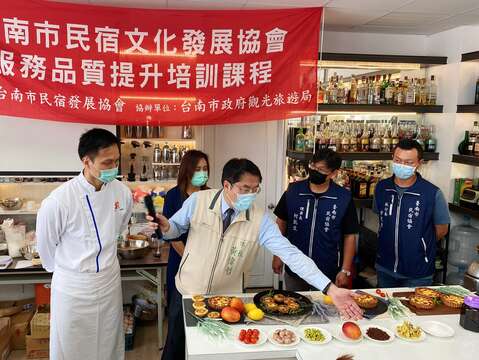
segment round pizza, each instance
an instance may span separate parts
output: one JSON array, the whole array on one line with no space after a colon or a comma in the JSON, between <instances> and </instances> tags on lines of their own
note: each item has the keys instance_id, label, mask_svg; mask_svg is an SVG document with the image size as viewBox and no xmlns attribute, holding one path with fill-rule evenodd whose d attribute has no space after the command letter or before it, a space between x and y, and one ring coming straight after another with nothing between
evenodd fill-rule
<instances>
[{"instance_id":1,"label":"round pizza","mask_svg":"<svg viewBox=\"0 0 479 360\"><path fill-rule=\"evenodd\" d=\"M427 297L432 299L437 300L440 298L441 294L441 293L433 289L429 288L424 288L420 287L422 288L416 288L415 290L415 294L418 295Z\"/></svg>"},{"instance_id":2,"label":"round pizza","mask_svg":"<svg viewBox=\"0 0 479 360\"><path fill-rule=\"evenodd\" d=\"M443 303L445 305L452 308L461 308L464 302L464 300L462 297L454 295L446 294L441 294L441 300Z\"/></svg>"},{"instance_id":3,"label":"round pizza","mask_svg":"<svg viewBox=\"0 0 479 360\"><path fill-rule=\"evenodd\" d=\"M229 297L223 296L215 296L208 299L208 306L212 309L219 311L220 311L224 308L229 306L230 304L231 299Z\"/></svg>"},{"instance_id":4,"label":"round pizza","mask_svg":"<svg viewBox=\"0 0 479 360\"><path fill-rule=\"evenodd\" d=\"M420 295L413 295L409 297L409 303L413 306L418 309L429 310L433 309L435 306L435 302L433 298Z\"/></svg>"}]
</instances>

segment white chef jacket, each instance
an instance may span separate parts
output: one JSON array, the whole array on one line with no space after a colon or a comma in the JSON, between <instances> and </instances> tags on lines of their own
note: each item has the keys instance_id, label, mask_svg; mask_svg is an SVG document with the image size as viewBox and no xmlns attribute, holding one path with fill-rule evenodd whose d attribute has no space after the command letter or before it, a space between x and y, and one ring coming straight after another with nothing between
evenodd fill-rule
<instances>
[{"instance_id":1,"label":"white chef jacket","mask_svg":"<svg viewBox=\"0 0 479 360\"><path fill-rule=\"evenodd\" d=\"M88 182L82 173L76 177L57 188L43 201L37 217L36 232L39 253L44 267L47 271L52 272L59 268L68 272L93 273L109 270L118 265L117 252L117 238L126 228L132 212L132 194L128 187L117 180L104 184L100 191L96 191L95 187Z\"/></svg>"}]
</instances>

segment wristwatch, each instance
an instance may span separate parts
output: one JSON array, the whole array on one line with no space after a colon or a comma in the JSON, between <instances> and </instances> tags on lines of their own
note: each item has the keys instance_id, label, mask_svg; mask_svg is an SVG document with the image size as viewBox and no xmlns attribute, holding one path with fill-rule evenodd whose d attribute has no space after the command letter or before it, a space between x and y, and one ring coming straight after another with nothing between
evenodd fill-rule
<instances>
[{"instance_id":1,"label":"wristwatch","mask_svg":"<svg viewBox=\"0 0 479 360\"><path fill-rule=\"evenodd\" d=\"M350 277L351 275L351 271L345 270L346 269L341 269L341 272L345 274L346 274L346 276Z\"/></svg>"},{"instance_id":2,"label":"wristwatch","mask_svg":"<svg viewBox=\"0 0 479 360\"><path fill-rule=\"evenodd\" d=\"M327 285L322 291L323 294L326 295L327 295L327 293L329 289L332 284L331 280Z\"/></svg>"}]
</instances>

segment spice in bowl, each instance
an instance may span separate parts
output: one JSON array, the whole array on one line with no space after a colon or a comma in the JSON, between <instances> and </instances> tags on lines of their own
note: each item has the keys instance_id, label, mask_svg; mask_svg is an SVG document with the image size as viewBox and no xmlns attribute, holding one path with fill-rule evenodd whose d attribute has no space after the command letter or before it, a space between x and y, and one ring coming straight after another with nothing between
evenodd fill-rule
<instances>
[{"instance_id":1,"label":"spice in bowl","mask_svg":"<svg viewBox=\"0 0 479 360\"><path fill-rule=\"evenodd\" d=\"M381 341L387 341L390 339L390 335L384 331L378 328L374 327L369 327L366 332L367 336L374 340Z\"/></svg>"}]
</instances>

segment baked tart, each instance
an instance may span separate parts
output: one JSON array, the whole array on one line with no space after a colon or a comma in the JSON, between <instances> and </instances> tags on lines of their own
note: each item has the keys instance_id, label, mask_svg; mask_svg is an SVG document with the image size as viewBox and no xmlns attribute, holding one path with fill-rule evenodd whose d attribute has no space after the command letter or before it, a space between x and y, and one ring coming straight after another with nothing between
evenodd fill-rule
<instances>
[{"instance_id":1,"label":"baked tart","mask_svg":"<svg viewBox=\"0 0 479 360\"><path fill-rule=\"evenodd\" d=\"M289 309L287 305L279 305L278 307L278 311L283 314L287 314L289 313Z\"/></svg>"},{"instance_id":2,"label":"baked tart","mask_svg":"<svg viewBox=\"0 0 479 360\"><path fill-rule=\"evenodd\" d=\"M296 311L300 309L300 305L296 302L291 302L287 304L289 310L292 311Z\"/></svg>"},{"instance_id":3,"label":"baked tart","mask_svg":"<svg viewBox=\"0 0 479 360\"><path fill-rule=\"evenodd\" d=\"M197 316L201 318L205 317L208 313L208 310L205 308L198 308L200 309L196 309L194 313Z\"/></svg>"},{"instance_id":4,"label":"baked tart","mask_svg":"<svg viewBox=\"0 0 479 360\"><path fill-rule=\"evenodd\" d=\"M264 305L268 311L274 312L278 310L278 304L277 304L273 302L272 303L268 303L264 304Z\"/></svg>"},{"instance_id":5,"label":"baked tart","mask_svg":"<svg viewBox=\"0 0 479 360\"><path fill-rule=\"evenodd\" d=\"M208 313L207 317L211 319L220 319L221 315L219 312L214 311L209 313Z\"/></svg>"},{"instance_id":6,"label":"baked tart","mask_svg":"<svg viewBox=\"0 0 479 360\"><path fill-rule=\"evenodd\" d=\"M270 303L274 303L275 302L273 298L274 297L268 296L266 296L262 298L261 301L262 303L266 304Z\"/></svg>"},{"instance_id":7,"label":"baked tart","mask_svg":"<svg viewBox=\"0 0 479 360\"><path fill-rule=\"evenodd\" d=\"M441 294L440 298L443 304L451 308L461 308L464 302L464 300L462 297L450 294Z\"/></svg>"},{"instance_id":8,"label":"baked tart","mask_svg":"<svg viewBox=\"0 0 479 360\"><path fill-rule=\"evenodd\" d=\"M197 302L193 302L192 307L196 310L204 308L206 308L206 306L205 302L201 301Z\"/></svg>"},{"instance_id":9,"label":"baked tart","mask_svg":"<svg viewBox=\"0 0 479 360\"><path fill-rule=\"evenodd\" d=\"M361 294L359 295L354 297L355 302L362 308L365 309L372 309L376 307L378 303L378 301L374 296L367 294Z\"/></svg>"},{"instance_id":10,"label":"baked tart","mask_svg":"<svg viewBox=\"0 0 479 360\"><path fill-rule=\"evenodd\" d=\"M429 288L420 287L415 289L415 294L418 295L428 297L435 300L439 300L440 299L441 293L433 289Z\"/></svg>"},{"instance_id":11,"label":"baked tart","mask_svg":"<svg viewBox=\"0 0 479 360\"><path fill-rule=\"evenodd\" d=\"M409 303L413 306L418 309L426 310L430 310L434 308L436 304L435 300L433 298L415 294L409 297Z\"/></svg>"},{"instance_id":12,"label":"baked tart","mask_svg":"<svg viewBox=\"0 0 479 360\"><path fill-rule=\"evenodd\" d=\"M292 297L285 297L283 302L287 305L291 303L296 303L296 298Z\"/></svg>"},{"instance_id":13,"label":"baked tart","mask_svg":"<svg viewBox=\"0 0 479 360\"><path fill-rule=\"evenodd\" d=\"M285 296L282 294L275 294L273 298L276 303L283 303L285 300Z\"/></svg>"},{"instance_id":14,"label":"baked tart","mask_svg":"<svg viewBox=\"0 0 479 360\"><path fill-rule=\"evenodd\" d=\"M204 302L205 298L201 295L194 295L192 298L193 302Z\"/></svg>"},{"instance_id":15,"label":"baked tart","mask_svg":"<svg viewBox=\"0 0 479 360\"><path fill-rule=\"evenodd\" d=\"M229 297L223 296L215 296L208 299L208 306L212 309L217 311L221 311L224 308L229 306L230 304L231 299Z\"/></svg>"}]
</instances>

